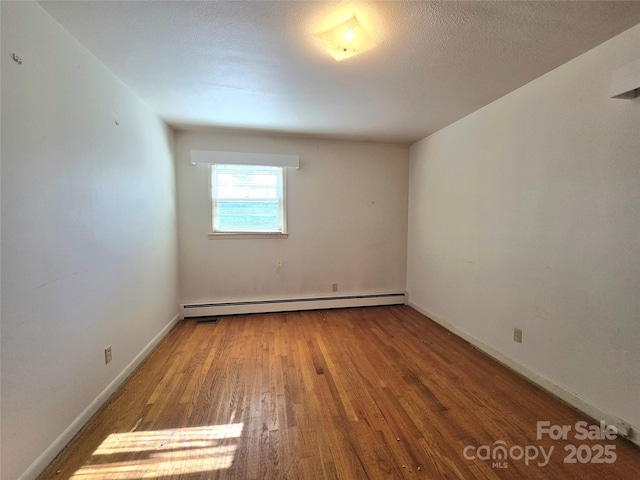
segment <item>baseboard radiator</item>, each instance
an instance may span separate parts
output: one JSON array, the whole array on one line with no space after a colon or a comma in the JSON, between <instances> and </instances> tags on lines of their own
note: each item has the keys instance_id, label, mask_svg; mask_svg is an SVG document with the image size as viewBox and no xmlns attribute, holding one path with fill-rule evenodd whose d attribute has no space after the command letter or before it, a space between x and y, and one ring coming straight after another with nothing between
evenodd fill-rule
<instances>
[{"instance_id":1,"label":"baseboard radiator","mask_svg":"<svg viewBox=\"0 0 640 480\"><path fill-rule=\"evenodd\" d=\"M406 292L395 292L393 293L369 294L342 296L280 299L194 304L180 304L180 313L182 318L260 313L269 313L344 308L392 305L406 305Z\"/></svg>"}]
</instances>

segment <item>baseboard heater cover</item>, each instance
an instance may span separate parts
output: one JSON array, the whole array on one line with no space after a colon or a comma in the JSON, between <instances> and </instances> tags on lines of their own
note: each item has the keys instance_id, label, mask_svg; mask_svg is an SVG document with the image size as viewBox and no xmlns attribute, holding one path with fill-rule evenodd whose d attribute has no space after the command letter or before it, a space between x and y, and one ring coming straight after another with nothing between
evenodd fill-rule
<instances>
[{"instance_id":1,"label":"baseboard heater cover","mask_svg":"<svg viewBox=\"0 0 640 480\"><path fill-rule=\"evenodd\" d=\"M401 305L406 304L406 295L403 291L393 293L351 295L345 296L319 297L288 299L273 299L250 301L190 304L180 305L182 318L257 313L269 313L294 311L357 307L395 305Z\"/></svg>"}]
</instances>

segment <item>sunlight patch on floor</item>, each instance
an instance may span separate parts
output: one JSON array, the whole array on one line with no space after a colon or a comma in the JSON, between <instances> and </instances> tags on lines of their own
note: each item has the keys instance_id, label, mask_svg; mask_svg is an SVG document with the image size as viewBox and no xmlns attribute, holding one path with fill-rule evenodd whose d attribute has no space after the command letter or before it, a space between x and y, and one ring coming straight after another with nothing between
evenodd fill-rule
<instances>
[{"instance_id":1,"label":"sunlight patch on floor","mask_svg":"<svg viewBox=\"0 0 640 480\"><path fill-rule=\"evenodd\" d=\"M143 431L110 434L93 453L88 463L79 469L71 478L85 480L107 478L115 480L123 479L151 478L211 471L229 468L232 464L237 446L237 439L242 435L243 423L235 424L182 428L154 431Z\"/></svg>"}]
</instances>

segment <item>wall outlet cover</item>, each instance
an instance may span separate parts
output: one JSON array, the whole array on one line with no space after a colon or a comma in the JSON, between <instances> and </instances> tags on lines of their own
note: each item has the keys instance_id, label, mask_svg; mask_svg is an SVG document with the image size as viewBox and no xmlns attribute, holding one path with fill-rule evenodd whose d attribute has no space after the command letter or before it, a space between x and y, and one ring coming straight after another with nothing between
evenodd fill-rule
<instances>
[{"instance_id":1,"label":"wall outlet cover","mask_svg":"<svg viewBox=\"0 0 640 480\"><path fill-rule=\"evenodd\" d=\"M514 328L514 332L513 337L514 341L518 343L522 343L522 330L518 328Z\"/></svg>"}]
</instances>

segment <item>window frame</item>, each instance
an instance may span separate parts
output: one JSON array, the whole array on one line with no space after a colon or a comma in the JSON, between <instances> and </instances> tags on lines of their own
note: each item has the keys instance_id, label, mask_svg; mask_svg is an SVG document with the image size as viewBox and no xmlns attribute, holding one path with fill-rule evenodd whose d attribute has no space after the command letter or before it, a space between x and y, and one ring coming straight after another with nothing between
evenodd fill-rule
<instances>
[{"instance_id":1,"label":"window frame","mask_svg":"<svg viewBox=\"0 0 640 480\"><path fill-rule=\"evenodd\" d=\"M287 224L287 168L283 166L259 165L238 165L232 164L228 165L216 164L211 164L209 172L210 222L210 227L211 231L208 235L209 239L266 239L281 238L283 239L288 237ZM282 194L279 200L282 225L282 231L273 232L259 231L240 231L236 232L218 231L215 230L215 217L216 199L214 189L214 175L216 167L239 167L237 166L262 168L263 167L276 168L280 170L282 178L282 184L281 188Z\"/></svg>"}]
</instances>

